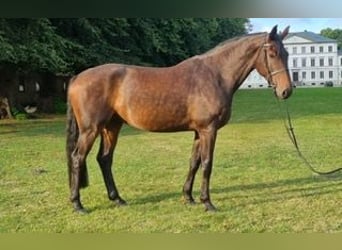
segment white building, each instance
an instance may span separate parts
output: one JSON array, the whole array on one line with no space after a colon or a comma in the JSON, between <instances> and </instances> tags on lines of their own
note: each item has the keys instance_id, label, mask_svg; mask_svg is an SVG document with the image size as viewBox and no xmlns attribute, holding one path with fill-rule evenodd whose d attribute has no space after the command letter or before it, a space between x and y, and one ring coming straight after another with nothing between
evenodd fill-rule
<instances>
[{"instance_id":1,"label":"white building","mask_svg":"<svg viewBox=\"0 0 342 250\"><path fill-rule=\"evenodd\" d=\"M285 48L289 54L288 62L289 72L294 85L299 86L323 86L327 85L342 86L342 53L338 51L337 45L337 41L332 39L321 36L312 32L305 31L303 32L290 33L283 41ZM268 87L267 81L254 70L248 77L242 85L241 88L264 88Z\"/></svg>"}]
</instances>

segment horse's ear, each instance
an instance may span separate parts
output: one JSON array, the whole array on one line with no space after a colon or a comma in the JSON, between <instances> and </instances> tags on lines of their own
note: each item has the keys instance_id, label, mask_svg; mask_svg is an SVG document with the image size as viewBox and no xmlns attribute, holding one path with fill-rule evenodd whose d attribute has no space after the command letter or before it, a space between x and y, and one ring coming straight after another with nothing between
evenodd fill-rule
<instances>
[{"instance_id":1,"label":"horse's ear","mask_svg":"<svg viewBox=\"0 0 342 250\"><path fill-rule=\"evenodd\" d=\"M272 29L268 36L268 41L272 41L276 40L277 32L277 25L275 25Z\"/></svg>"},{"instance_id":2,"label":"horse's ear","mask_svg":"<svg viewBox=\"0 0 342 250\"><path fill-rule=\"evenodd\" d=\"M282 40L287 36L289 32L290 26L287 26L280 35L280 36Z\"/></svg>"}]
</instances>

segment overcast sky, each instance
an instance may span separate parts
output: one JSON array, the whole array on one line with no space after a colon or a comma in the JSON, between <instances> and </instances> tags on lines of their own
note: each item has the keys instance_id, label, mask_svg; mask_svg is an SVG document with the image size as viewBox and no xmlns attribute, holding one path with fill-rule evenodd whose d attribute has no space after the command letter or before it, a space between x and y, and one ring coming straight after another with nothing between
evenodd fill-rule
<instances>
[{"instance_id":1,"label":"overcast sky","mask_svg":"<svg viewBox=\"0 0 342 250\"><path fill-rule=\"evenodd\" d=\"M286 26L290 25L290 32L300 32L305 30L314 32L319 34L322 29L329 28L335 29L337 28L342 29L342 18L249 18L252 26L252 30L251 33L258 32L269 32L273 26L277 24L279 30L283 30Z\"/></svg>"}]
</instances>

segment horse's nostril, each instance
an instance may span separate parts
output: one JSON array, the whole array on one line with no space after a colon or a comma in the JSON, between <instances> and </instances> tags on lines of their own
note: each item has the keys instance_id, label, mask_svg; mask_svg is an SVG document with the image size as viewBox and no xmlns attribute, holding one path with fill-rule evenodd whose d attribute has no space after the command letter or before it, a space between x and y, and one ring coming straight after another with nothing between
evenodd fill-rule
<instances>
[{"instance_id":1,"label":"horse's nostril","mask_svg":"<svg viewBox=\"0 0 342 250\"><path fill-rule=\"evenodd\" d=\"M285 89L282 93L282 97L285 98L287 97L288 93L287 89L286 91Z\"/></svg>"},{"instance_id":2,"label":"horse's nostril","mask_svg":"<svg viewBox=\"0 0 342 250\"><path fill-rule=\"evenodd\" d=\"M286 99L291 95L292 91L292 89L287 89L283 90L283 92L281 94L281 98Z\"/></svg>"}]
</instances>

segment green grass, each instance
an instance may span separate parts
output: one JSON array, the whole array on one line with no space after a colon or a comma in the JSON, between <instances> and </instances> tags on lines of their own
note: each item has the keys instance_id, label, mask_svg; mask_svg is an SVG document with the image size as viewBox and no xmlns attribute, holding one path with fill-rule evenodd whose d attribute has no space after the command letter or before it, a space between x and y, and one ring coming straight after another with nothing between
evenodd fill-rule
<instances>
[{"instance_id":1,"label":"green grass","mask_svg":"<svg viewBox=\"0 0 342 250\"><path fill-rule=\"evenodd\" d=\"M193 136L192 132L162 134L138 131L125 126L121 133L115 156L115 178L121 195L130 205L117 208L107 200L104 184L95 159L98 146L97 142L88 158L90 187L81 191L83 204L91 211L85 216L74 213L68 199L69 194L65 156L65 120L63 116L46 119L15 121L0 121L0 232L271 232L342 232L342 226L342 173L329 177L322 177L312 174L298 157L284 129L278 105L270 90L239 90L234 98L232 122L220 130L217 141L211 185L212 202L219 208L217 213L206 213L202 204L191 206L183 204L181 191L187 172ZM342 143L342 88L319 88L313 89L296 89L294 94L288 101L299 142L304 154L319 170L328 170L342 165L341 147ZM201 173L198 174L194 187L194 195L198 201Z\"/></svg>"}]
</instances>

